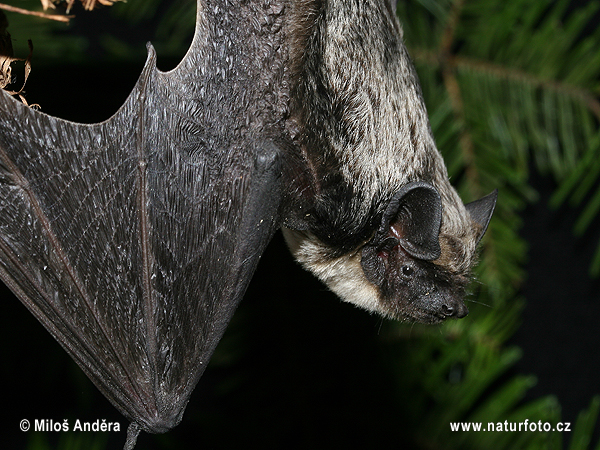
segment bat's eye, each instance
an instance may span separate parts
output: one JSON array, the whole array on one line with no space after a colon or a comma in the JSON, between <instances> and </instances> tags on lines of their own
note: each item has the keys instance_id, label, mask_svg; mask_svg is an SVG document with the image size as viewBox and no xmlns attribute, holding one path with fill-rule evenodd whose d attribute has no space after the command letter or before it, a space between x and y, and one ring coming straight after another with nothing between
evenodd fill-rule
<instances>
[{"instance_id":1,"label":"bat's eye","mask_svg":"<svg viewBox=\"0 0 600 450\"><path fill-rule=\"evenodd\" d=\"M401 271L403 275L407 277L411 277L414 273L414 269L412 267L405 265L406 266L402 266Z\"/></svg>"}]
</instances>

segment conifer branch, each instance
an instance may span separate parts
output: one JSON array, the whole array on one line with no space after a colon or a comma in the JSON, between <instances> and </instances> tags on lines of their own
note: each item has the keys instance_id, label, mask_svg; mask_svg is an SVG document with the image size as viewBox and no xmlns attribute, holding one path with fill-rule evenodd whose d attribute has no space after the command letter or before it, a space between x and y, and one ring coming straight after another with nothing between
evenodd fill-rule
<instances>
[{"instance_id":1,"label":"conifer branch","mask_svg":"<svg viewBox=\"0 0 600 450\"><path fill-rule=\"evenodd\" d=\"M436 53L430 50L412 48L410 51L417 62L422 61L429 65L436 66L441 66L443 72L449 71L454 72L458 70L466 70L489 75L498 79L503 79L526 84L535 88L539 88L549 90L566 95L583 103L600 123L600 102L596 95L589 90L565 82L540 77L522 70L493 63L462 56L454 55L449 55L445 60L441 61Z\"/></svg>"},{"instance_id":2,"label":"conifer branch","mask_svg":"<svg viewBox=\"0 0 600 450\"><path fill-rule=\"evenodd\" d=\"M455 65L453 63L452 49L457 28L461 12L464 4L464 0L458 0L453 3L440 43L438 54L436 59L441 66L444 85L448 93L453 110L455 118L461 128L460 137L460 147L462 150L466 175L473 186L477 186L476 190L480 191L479 187L479 176L478 172L474 166L474 146L472 138L467 126L460 86L456 77ZM474 197L482 194L482 192L473 192Z\"/></svg>"}]
</instances>

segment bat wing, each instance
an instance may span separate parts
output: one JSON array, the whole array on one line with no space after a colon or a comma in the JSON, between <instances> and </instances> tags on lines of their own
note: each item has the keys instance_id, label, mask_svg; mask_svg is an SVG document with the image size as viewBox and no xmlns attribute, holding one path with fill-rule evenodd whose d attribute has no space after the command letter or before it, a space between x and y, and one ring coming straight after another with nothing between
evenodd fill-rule
<instances>
[{"instance_id":1,"label":"bat wing","mask_svg":"<svg viewBox=\"0 0 600 450\"><path fill-rule=\"evenodd\" d=\"M114 405L139 428L152 432L163 432L178 424L190 396L248 283L264 249L279 224L282 155L267 135L279 118L259 103L265 99L264 88L276 96L277 80L256 81L255 72L263 71L264 60L253 54L263 43L248 37L218 32L224 25L216 20L214 26L198 25L193 45L181 64L170 73L157 71L152 47L138 83L121 109L106 122L89 125L71 123L36 112L2 93L0 97L0 277L59 342ZM237 33L253 32L235 22ZM218 20L232 20L215 11Z\"/></svg>"}]
</instances>

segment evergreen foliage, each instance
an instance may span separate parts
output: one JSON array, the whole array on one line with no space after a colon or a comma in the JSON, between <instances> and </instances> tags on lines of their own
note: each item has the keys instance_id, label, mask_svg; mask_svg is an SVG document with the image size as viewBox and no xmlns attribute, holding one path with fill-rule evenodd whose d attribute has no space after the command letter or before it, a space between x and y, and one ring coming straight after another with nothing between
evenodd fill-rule
<instances>
[{"instance_id":1,"label":"evergreen foliage","mask_svg":"<svg viewBox=\"0 0 600 450\"><path fill-rule=\"evenodd\" d=\"M466 201L477 198L497 187L500 191L497 209L484 241L473 298L472 320L448 323L440 329L391 326L389 340L407 357L397 369L399 382L409 397L405 401L425 405L418 415L415 438L421 448L563 449L563 436L559 433L450 432L449 422L522 422L526 419L557 424L560 420L560 407L552 396L525 405L520 401L535 379L529 376L503 377L519 356L519 349L504 346L518 323L522 300L517 297L528 245L519 237L520 214L527 202L536 201L536 193L529 183L531 167L554 178L558 186L551 202L556 208L569 199L572 205L585 205L575 231L582 233L600 210L599 171L599 135L600 104L597 99L600 70L600 29L594 29L592 19L600 7L596 1L569 11L569 1L485 0L400 0L397 11L404 25L405 39L418 71L438 146L444 155L452 179ZM591 435L598 424L598 398L594 398L589 409L581 414L568 448L590 448ZM600 270L600 251L590 269L597 274Z\"/></svg>"}]
</instances>

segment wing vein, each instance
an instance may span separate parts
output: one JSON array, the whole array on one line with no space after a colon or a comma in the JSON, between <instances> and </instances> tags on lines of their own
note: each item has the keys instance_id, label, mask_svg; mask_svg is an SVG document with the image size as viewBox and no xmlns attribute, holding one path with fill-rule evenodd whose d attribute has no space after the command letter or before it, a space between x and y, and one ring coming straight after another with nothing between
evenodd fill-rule
<instances>
[{"instance_id":1,"label":"wing vein","mask_svg":"<svg viewBox=\"0 0 600 450\"><path fill-rule=\"evenodd\" d=\"M141 259L142 269L142 295L144 322L146 329L146 345L147 355L150 366L150 373L153 377L153 398L155 411L159 411L157 403L159 388L159 380L156 361L157 349L156 324L154 319L155 300L152 294L152 288L150 279L152 267L151 255L149 245L150 234L149 225L148 198L147 161L144 151L146 140L146 92L150 76L154 71L149 70L141 87L139 107L139 115L137 148L138 164L138 188L137 199L138 205Z\"/></svg>"},{"instance_id":2,"label":"wing vein","mask_svg":"<svg viewBox=\"0 0 600 450\"><path fill-rule=\"evenodd\" d=\"M29 201L35 216L40 222L46 234L51 247L56 253L64 271L68 276L86 305L104 338L108 343L112 352L126 375L130 387L141 399L133 377L123 359L122 354L115 346L106 328L106 324L99 319L97 310L84 285L73 268L68 256L64 250L59 239L54 232L51 224L29 182L6 152L4 148L0 148L0 155L17 185L23 190ZM28 276L31 283L45 300L49 307L54 310L71 331L88 351L90 355L96 354L87 340L83 340L70 319L63 310L45 295L44 288L35 280ZM22 274L30 273L19 261L18 265L21 269ZM8 247L4 252L8 255L15 253ZM6 244L2 238L2 244Z\"/></svg>"}]
</instances>

